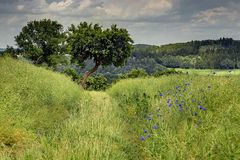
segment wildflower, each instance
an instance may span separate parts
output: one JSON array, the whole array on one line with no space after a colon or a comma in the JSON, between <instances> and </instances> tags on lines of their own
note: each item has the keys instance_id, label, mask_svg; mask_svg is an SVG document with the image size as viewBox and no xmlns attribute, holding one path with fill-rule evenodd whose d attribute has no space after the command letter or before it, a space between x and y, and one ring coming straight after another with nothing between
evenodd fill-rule
<instances>
[{"instance_id":1,"label":"wildflower","mask_svg":"<svg viewBox=\"0 0 240 160\"><path fill-rule=\"evenodd\" d=\"M201 110L205 110L203 111L207 110L207 109L199 105L198 108Z\"/></svg>"},{"instance_id":2,"label":"wildflower","mask_svg":"<svg viewBox=\"0 0 240 160\"><path fill-rule=\"evenodd\" d=\"M193 104L195 101L193 98L192 100Z\"/></svg>"},{"instance_id":3,"label":"wildflower","mask_svg":"<svg viewBox=\"0 0 240 160\"><path fill-rule=\"evenodd\" d=\"M147 130L144 130L144 133L147 133Z\"/></svg>"},{"instance_id":4,"label":"wildflower","mask_svg":"<svg viewBox=\"0 0 240 160\"><path fill-rule=\"evenodd\" d=\"M163 97L165 95L162 93L160 93L160 96Z\"/></svg>"},{"instance_id":5,"label":"wildflower","mask_svg":"<svg viewBox=\"0 0 240 160\"><path fill-rule=\"evenodd\" d=\"M150 138L151 136L151 134L149 134L148 133L147 138Z\"/></svg>"},{"instance_id":6,"label":"wildflower","mask_svg":"<svg viewBox=\"0 0 240 160\"><path fill-rule=\"evenodd\" d=\"M167 100L167 102L168 104L171 100L169 97Z\"/></svg>"},{"instance_id":7,"label":"wildflower","mask_svg":"<svg viewBox=\"0 0 240 160\"><path fill-rule=\"evenodd\" d=\"M153 129L157 129L158 127L159 126L155 125L154 124Z\"/></svg>"},{"instance_id":8,"label":"wildflower","mask_svg":"<svg viewBox=\"0 0 240 160\"><path fill-rule=\"evenodd\" d=\"M177 104L177 106L182 107L182 104Z\"/></svg>"},{"instance_id":9,"label":"wildflower","mask_svg":"<svg viewBox=\"0 0 240 160\"><path fill-rule=\"evenodd\" d=\"M150 120L148 121L151 121L153 119L150 117L146 119Z\"/></svg>"},{"instance_id":10,"label":"wildflower","mask_svg":"<svg viewBox=\"0 0 240 160\"><path fill-rule=\"evenodd\" d=\"M162 116L160 115L162 114L157 114L158 117Z\"/></svg>"},{"instance_id":11,"label":"wildflower","mask_svg":"<svg viewBox=\"0 0 240 160\"><path fill-rule=\"evenodd\" d=\"M172 103L168 103L168 107L172 107Z\"/></svg>"},{"instance_id":12,"label":"wildflower","mask_svg":"<svg viewBox=\"0 0 240 160\"><path fill-rule=\"evenodd\" d=\"M140 138L141 141L144 141L145 139L144 135L143 137L142 135Z\"/></svg>"}]
</instances>

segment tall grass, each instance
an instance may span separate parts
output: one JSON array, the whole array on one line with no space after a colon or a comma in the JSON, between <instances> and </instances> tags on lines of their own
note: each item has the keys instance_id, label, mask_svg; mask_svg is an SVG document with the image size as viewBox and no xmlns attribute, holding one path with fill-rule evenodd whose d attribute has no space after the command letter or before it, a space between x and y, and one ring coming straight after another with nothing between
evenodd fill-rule
<instances>
[{"instance_id":1,"label":"tall grass","mask_svg":"<svg viewBox=\"0 0 240 160\"><path fill-rule=\"evenodd\" d=\"M190 76L178 75L158 78L134 79L120 81L107 92L118 101L119 105L124 111L128 118L126 122L131 124L132 127L129 130L133 136L132 142L137 144L142 150L142 159L240 159L240 138L239 134L240 122L239 118L240 112L240 77L224 77L202 76ZM181 109L179 106L181 100ZM174 103L177 99L178 103Z\"/></svg>"},{"instance_id":2,"label":"tall grass","mask_svg":"<svg viewBox=\"0 0 240 160\"><path fill-rule=\"evenodd\" d=\"M116 105L108 95L104 93L88 92L83 91L79 86L75 84L68 78L62 75L51 72L44 69L35 67L31 65L8 58L0 58L0 142L0 159L84 159L126 159L128 152L126 148L130 145L124 136L123 132L125 125L121 121L119 112Z\"/></svg>"},{"instance_id":3,"label":"tall grass","mask_svg":"<svg viewBox=\"0 0 240 160\"><path fill-rule=\"evenodd\" d=\"M156 78L129 79L120 81L105 92L86 92L64 75L57 74L50 71L8 58L0 58L0 159L45 159L49 160L54 159L112 159L140 159L200 159L240 159L240 140L239 136L240 120L240 76L225 76L220 77L214 76L175 75Z\"/></svg>"}]
</instances>

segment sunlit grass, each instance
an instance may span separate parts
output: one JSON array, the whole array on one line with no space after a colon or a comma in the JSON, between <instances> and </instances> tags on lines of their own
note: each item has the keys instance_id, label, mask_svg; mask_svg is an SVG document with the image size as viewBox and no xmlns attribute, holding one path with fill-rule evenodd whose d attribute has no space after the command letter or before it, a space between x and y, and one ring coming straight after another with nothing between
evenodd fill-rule
<instances>
[{"instance_id":1,"label":"sunlit grass","mask_svg":"<svg viewBox=\"0 0 240 160\"><path fill-rule=\"evenodd\" d=\"M172 159L240 159L240 137L239 133L240 123L240 77L231 75L223 76L214 76L206 74L196 75L179 75L163 76L159 78L146 78L122 80L118 82L105 92L90 92L82 90L79 86L63 75L8 58L0 58L0 159L58 159L62 160L69 159L134 159ZM181 101L182 109L178 108ZM175 103L176 99L180 103Z\"/></svg>"},{"instance_id":2,"label":"sunlit grass","mask_svg":"<svg viewBox=\"0 0 240 160\"><path fill-rule=\"evenodd\" d=\"M158 78L134 79L120 81L107 92L118 101L120 106L129 118L126 122L130 123L132 127L129 130L134 137L132 141L142 148L143 159L238 159L240 155L239 151L240 147L239 129L240 125L239 114L240 116L240 77L191 76L182 75L178 76L171 76ZM168 107L168 98L172 101L179 100L184 100L183 106L183 110L180 111L176 105ZM191 83L186 91L176 92L176 87L182 88L187 83ZM200 104L205 110L199 108ZM189 108L193 108L193 114ZM177 92L178 97L174 97ZM194 99L194 104L190 101Z\"/></svg>"},{"instance_id":3,"label":"sunlit grass","mask_svg":"<svg viewBox=\"0 0 240 160\"><path fill-rule=\"evenodd\" d=\"M125 125L121 120L119 111L116 104L112 100L106 93L86 92L68 78L62 75L51 72L44 69L35 67L32 65L7 58L0 58L0 115L0 159L64 159L127 159L129 143L124 138L123 132Z\"/></svg>"}]
</instances>

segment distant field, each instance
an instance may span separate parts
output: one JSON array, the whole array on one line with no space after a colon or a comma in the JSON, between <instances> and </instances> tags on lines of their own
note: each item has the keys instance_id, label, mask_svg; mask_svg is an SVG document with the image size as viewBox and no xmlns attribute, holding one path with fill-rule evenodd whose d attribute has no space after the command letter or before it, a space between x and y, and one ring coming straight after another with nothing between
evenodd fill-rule
<instances>
[{"instance_id":1,"label":"distant field","mask_svg":"<svg viewBox=\"0 0 240 160\"><path fill-rule=\"evenodd\" d=\"M211 69L184 69L178 68L175 70L179 71L183 71L181 72L190 74L203 75L212 75L221 76L236 75L240 75L240 69L228 70Z\"/></svg>"}]
</instances>

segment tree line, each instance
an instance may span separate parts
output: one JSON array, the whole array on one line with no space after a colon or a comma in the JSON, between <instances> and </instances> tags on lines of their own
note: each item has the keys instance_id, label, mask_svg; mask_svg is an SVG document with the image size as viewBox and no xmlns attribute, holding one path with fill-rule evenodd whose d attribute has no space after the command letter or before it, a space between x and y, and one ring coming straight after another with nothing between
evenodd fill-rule
<instances>
[{"instance_id":1,"label":"tree line","mask_svg":"<svg viewBox=\"0 0 240 160\"><path fill-rule=\"evenodd\" d=\"M240 41L229 38L221 38L217 40L190 41L192 42L182 43L171 44L160 46L153 46L139 45L135 46L135 48L133 52L133 56L140 59L144 57L144 58L148 57L154 59L157 63L166 67L175 68L186 68L209 69L240 69Z\"/></svg>"}]
</instances>

